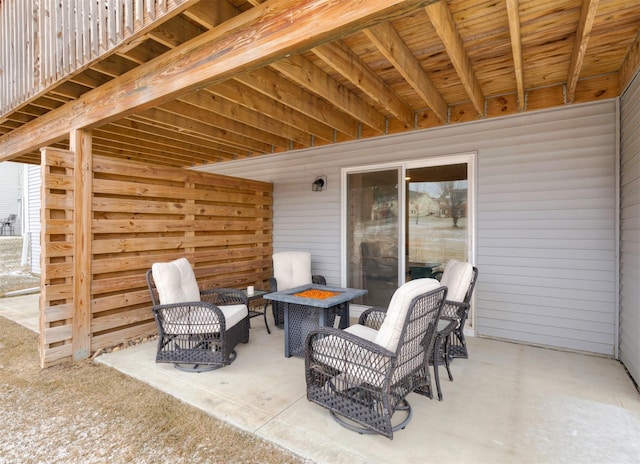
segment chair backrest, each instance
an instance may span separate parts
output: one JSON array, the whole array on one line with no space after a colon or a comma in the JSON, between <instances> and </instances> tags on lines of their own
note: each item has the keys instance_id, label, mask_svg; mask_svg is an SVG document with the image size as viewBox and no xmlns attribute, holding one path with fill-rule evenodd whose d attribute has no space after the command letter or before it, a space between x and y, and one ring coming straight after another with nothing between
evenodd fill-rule
<instances>
[{"instance_id":1,"label":"chair backrest","mask_svg":"<svg viewBox=\"0 0 640 464\"><path fill-rule=\"evenodd\" d=\"M383 347L395 353L405 325L408 313L415 298L419 296L441 287L441 283L435 279L427 278L422 278L409 281L397 289L394 293L389 304L384 321L379 329L374 342Z\"/></svg>"},{"instance_id":2,"label":"chair backrest","mask_svg":"<svg viewBox=\"0 0 640 464\"><path fill-rule=\"evenodd\" d=\"M278 291L285 290L299 286L312 283L311 264L311 255L309 252L297 251L289 251L285 252L273 253L273 263L274 277L277 283L277 287Z\"/></svg>"},{"instance_id":3,"label":"chair backrest","mask_svg":"<svg viewBox=\"0 0 640 464\"><path fill-rule=\"evenodd\" d=\"M464 302L467 295L474 280L474 268L470 263L452 259L447 262L440 283L448 288L447 299L451 301Z\"/></svg>"},{"instance_id":4,"label":"chair backrest","mask_svg":"<svg viewBox=\"0 0 640 464\"><path fill-rule=\"evenodd\" d=\"M168 304L188 302L200 301L200 291L191 265L186 258L181 258L167 263L153 263L151 271L151 275L147 278L153 302L155 296L152 286L154 286L158 296L159 304ZM154 301L154 305L158 304Z\"/></svg>"},{"instance_id":5,"label":"chair backrest","mask_svg":"<svg viewBox=\"0 0 640 464\"><path fill-rule=\"evenodd\" d=\"M15 214L10 214L7 219L7 222L10 223L14 223L16 221L17 217L17 215Z\"/></svg>"}]
</instances>

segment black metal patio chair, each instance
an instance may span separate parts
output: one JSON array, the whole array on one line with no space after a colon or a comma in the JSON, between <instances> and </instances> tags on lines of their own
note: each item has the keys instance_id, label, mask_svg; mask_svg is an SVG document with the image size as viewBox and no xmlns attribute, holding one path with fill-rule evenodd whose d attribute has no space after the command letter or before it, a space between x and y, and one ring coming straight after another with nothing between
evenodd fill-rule
<instances>
[{"instance_id":1,"label":"black metal patio chair","mask_svg":"<svg viewBox=\"0 0 640 464\"><path fill-rule=\"evenodd\" d=\"M383 321L378 330L361 324L354 325L344 330L326 327L313 330L307 339L305 365L308 400L327 408L340 424L359 433L379 433L392 440L394 432L406 426L411 418L411 407L406 398L408 394L414 391L433 398L428 363L434 344L438 319L447 290L434 279L416 279L405 284L396 290L386 311L381 312ZM404 413L404 418L392 425L392 418L398 410Z\"/></svg>"},{"instance_id":2,"label":"black metal patio chair","mask_svg":"<svg viewBox=\"0 0 640 464\"><path fill-rule=\"evenodd\" d=\"M248 343L250 328L247 297L240 290L223 288L200 291L190 264L184 257L169 263L155 263L146 275L153 305L153 311L159 334L156 358L157 363L172 363L178 368L185 371L198 372L215 369L228 365L236 359L235 347L239 343Z\"/></svg>"}]
</instances>

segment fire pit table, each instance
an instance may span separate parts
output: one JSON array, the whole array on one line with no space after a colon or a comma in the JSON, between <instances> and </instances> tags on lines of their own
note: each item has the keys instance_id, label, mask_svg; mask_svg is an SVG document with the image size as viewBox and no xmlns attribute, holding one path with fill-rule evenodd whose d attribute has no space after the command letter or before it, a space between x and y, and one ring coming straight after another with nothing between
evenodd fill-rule
<instances>
[{"instance_id":1,"label":"fire pit table","mask_svg":"<svg viewBox=\"0 0 640 464\"><path fill-rule=\"evenodd\" d=\"M283 302L284 306L284 337L285 341L284 352L285 357L297 356L303 358L305 340L310 331L320 326L334 326L336 314L340 315L339 327L343 329L349 326L349 301L366 294L367 290L362 289L344 288L312 284L308 284L286 290L265 294L263 298L270 300Z\"/></svg>"}]
</instances>

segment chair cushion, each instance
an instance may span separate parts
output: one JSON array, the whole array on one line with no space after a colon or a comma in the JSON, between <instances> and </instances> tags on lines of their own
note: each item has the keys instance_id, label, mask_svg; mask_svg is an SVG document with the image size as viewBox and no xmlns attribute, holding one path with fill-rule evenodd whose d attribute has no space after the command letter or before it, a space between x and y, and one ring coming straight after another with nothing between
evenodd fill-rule
<instances>
[{"instance_id":1,"label":"chair cushion","mask_svg":"<svg viewBox=\"0 0 640 464\"><path fill-rule=\"evenodd\" d=\"M378 330L372 328L364 325L359 324L355 324L343 330L346 332L351 333L359 337L372 342L375 342L375 339L378 333Z\"/></svg>"},{"instance_id":2,"label":"chair cushion","mask_svg":"<svg viewBox=\"0 0 640 464\"><path fill-rule=\"evenodd\" d=\"M473 267L470 263L451 259L446 265L441 280L441 285L448 287L447 300L459 302L463 302L472 280L473 271Z\"/></svg>"},{"instance_id":3,"label":"chair cushion","mask_svg":"<svg viewBox=\"0 0 640 464\"><path fill-rule=\"evenodd\" d=\"M201 306L192 308L188 311L168 311L164 313L164 318L163 329L166 334L177 335L211 334L220 332L220 325L215 313L209 308ZM248 309L246 305L241 304L239 305L233 305L219 306L224 316L226 327L226 331L248 316Z\"/></svg>"},{"instance_id":4,"label":"chair cushion","mask_svg":"<svg viewBox=\"0 0 640 464\"><path fill-rule=\"evenodd\" d=\"M397 289L393 295L386 313L385 318L373 342L395 353L410 305L414 298L420 295L440 287L442 285L436 279L428 278L422 278L409 281Z\"/></svg>"},{"instance_id":5,"label":"chair cushion","mask_svg":"<svg viewBox=\"0 0 640 464\"><path fill-rule=\"evenodd\" d=\"M230 305L218 306L223 313L225 318L226 328L227 330L234 326L248 316L248 309L246 305L242 304L235 305Z\"/></svg>"},{"instance_id":6,"label":"chair cushion","mask_svg":"<svg viewBox=\"0 0 640 464\"><path fill-rule=\"evenodd\" d=\"M274 253L272 257L273 261L274 277L277 283L278 292L299 286L312 283L311 266L311 257L310 252L292 251L282 252Z\"/></svg>"},{"instance_id":7,"label":"chair cushion","mask_svg":"<svg viewBox=\"0 0 640 464\"><path fill-rule=\"evenodd\" d=\"M166 263L154 263L152 266L152 274L158 293L160 304L167 304L200 301L200 291L191 265L186 258L180 258L174 261Z\"/></svg>"}]
</instances>

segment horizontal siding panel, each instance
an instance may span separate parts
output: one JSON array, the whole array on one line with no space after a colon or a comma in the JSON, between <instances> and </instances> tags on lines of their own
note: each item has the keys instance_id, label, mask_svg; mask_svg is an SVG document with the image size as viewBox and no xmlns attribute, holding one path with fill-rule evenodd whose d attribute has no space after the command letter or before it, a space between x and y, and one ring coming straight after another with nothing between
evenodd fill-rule
<instances>
[{"instance_id":1,"label":"horizontal siding panel","mask_svg":"<svg viewBox=\"0 0 640 464\"><path fill-rule=\"evenodd\" d=\"M197 169L274 183L274 251L301 249L312 252L315 271L319 257L329 253L332 258L340 255L341 233L341 169L349 167L423 160L447 155L477 153L476 264L480 271L475 310L477 334L533 343L612 354L616 335L611 320L615 318L615 233L616 202L615 195L616 101L608 100L595 104L573 105L565 108L460 124L365 140L208 166ZM535 311L531 315L547 323L535 324L525 330L509 316L502 320L484 317L488 312L510 312L503 306L493 308L492 303L509 306L515 315L522 305ZM569 319L592 321L594 331L575 331L562 327L552 337L546 328L555 326L554 320L566 307L574 311ZM323 192L311 192L311 184L318 175L327 176L328 189ZM325 273L332 283L342 281L340 261ZM536 303L543 294L546 304ZM544 264L526 258L548 260ZM524 259L514 267L514 258ZM300 223L314 224L310 229ZM543 271L547 276L534 276Z\"/></svg>"},{"instance_id":2,"label":"horizontal siding panel","mask_svg":"<svg viewBox=\"0 0 640 464\"><path fill-rule=\"evenodd\" d=\"M615 317L611 314L605 314L600 311L600 303L591 301L582 301L571 299L559 299L541 295L533 296L527 299L529 304L525 305L521 305L522 299L516 295L500 294L501 300L483 301L486 305L491 307L491 311L508 312L516 317L519 314L534 314L540 317L543 316L548 317L550 316L570 320L590 322L595 322L605 324L615 324Z\"/></svg>"},{"instance_id":3,"label":"horizontal siding panel","mask_svg":"<svg viewBox=\"0 0 640 464\"><path fill-rule=\"evenodd\" d=\"M589 352L612 356L613 352L611 344L606 342L600 343L590 340L590 334L578 333L583 338L575 339L565 336L558 336L550 335L536 331L528 331L526 327L515 327L510 324L503 327L495 327L494 324L487 324L487 328L484 335L488 337L493 337L501 339L511 340L523 343L547 346L558 346L558 341L562 341L562 348Z\"/></svg>"},{"instance_id":4,"label":"horizontal siding panel","mask_svg":"<svg viewBox=\"0 0 640 464\"><path fill-rule=\"evenodd\" d=\"M640 383L640 216L640 73L635 78L621 98L621 186L620 285L620 358L636 383Z\"/></svg>"}]
</instances>

